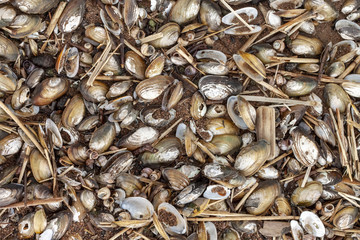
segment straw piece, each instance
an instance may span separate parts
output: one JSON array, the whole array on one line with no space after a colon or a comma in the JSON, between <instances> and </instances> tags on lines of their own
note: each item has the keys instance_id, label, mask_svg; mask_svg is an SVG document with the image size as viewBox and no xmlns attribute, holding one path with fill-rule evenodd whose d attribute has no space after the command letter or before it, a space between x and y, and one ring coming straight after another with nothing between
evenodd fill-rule
<instances>
[{"instance_id":1,"label":"straw piece","mask_svg":"<svg viewBox=\"0 0 360 240\"><path fill-rule=\"evenodd\" d=\"M141 39L140 40L141 44L142 44L152 41L159 39L163 37L163 33L161 32L157 33L156 33L148 36Z\"/></svg>"},{"instance_id":2,"label":"straw piece","mask_svg":"<svg viewBox=\"0 0 360 240\"><path fill-rule=\"evenodd\" d=\"M114 240L121 236L131 228L125 228L123 229L119 232L117 233L108 240Z\"/></svg>"},{"instance_id":3,"label":"straw piece","mask_svg":"<svg viewBox=\"0 0 360 240\"><path fill-rule=\"evenodd\" d=\"M289 106L296 105L312 106L316 106L318 104L314 101L307 101L290 99L274 98L259 96L241 95L239 96L243 97L245 100L250 101L259 102L276 103L285 104Z\"/></svg>"},{"instance_id":4,"label":"straw piece","mask_svg":"<svg viewBox=\"0 0 360 240\"><path fill-rule=\"evenodd\" d=\"M26 206L24 202L20 202L12 204L6 206L0 207L0 209L18 208L24 207L34 206L48 204L62 202L63 200L63 198L59 197L56 198L42 199L40 199L31 201L27 201Z\"/></svg>"},{"instance_id":5,"label":"straw piece","mask_svg":"<svg viewBox=\"0 0 360 240\"><path fill-rule=\"evenodd\" d=\"M297 220L301 217L297 216L239 216L237 217L218 217L194 218L189 218L186 220L191 221L197 221L201 222L206 221L215 221L213 222L222 221L243 221L270 220Z\"/></svg>"},{"instance_id":6,"label":"straw piece","mask_svg":"<svg viewBox=\"0 0 360 240\"><path fill-rule=\"evenodd\" d=\"M228 8L228 10L230 10L241 22L251 31L253 31L253 29L239 14L234 11L234 10L225 0L221 0L221 1L226 8Z\"/></svg>"},{"instance_id":7,"label":"straw piece","mask_svg":"<svg viewBox=\"0 0 360 240\"><path fill-rule=\"evenodd\" d=\"M46 37L50 37L59 19L67 4L67 2L60 2L49 24L47 29L46 30L45 35Z\"/></svg>"}]
</instances>

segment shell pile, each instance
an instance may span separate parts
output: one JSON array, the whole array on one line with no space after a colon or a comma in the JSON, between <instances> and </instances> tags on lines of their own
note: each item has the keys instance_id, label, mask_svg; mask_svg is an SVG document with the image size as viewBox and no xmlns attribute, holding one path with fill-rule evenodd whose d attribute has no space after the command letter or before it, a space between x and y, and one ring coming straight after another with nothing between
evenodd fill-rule
<instances>
[{"instance_id":1,"label":"shell pile","mask_svg":"<svg viewBox=\"0 0 360 240\"><path fill-rule=\"evenodd\" d=\"M77 239L179 239L184 240L295 239L360 239L360 160L360 50L360 0L141 0L0 0L0 236L4 239L38 239L42 240Z\"/></svg>"}]
</instances>

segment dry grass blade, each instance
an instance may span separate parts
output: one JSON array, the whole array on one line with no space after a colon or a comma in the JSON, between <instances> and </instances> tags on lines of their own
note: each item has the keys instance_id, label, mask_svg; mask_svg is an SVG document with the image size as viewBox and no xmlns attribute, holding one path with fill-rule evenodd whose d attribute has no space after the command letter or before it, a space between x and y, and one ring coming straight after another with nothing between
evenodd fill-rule
<instances>
[{"instance_id":1,"label":"dry grass blade","mask_svg":"<svg viewBox=\"0 0 360 240\"><path fill-rule=\"evenodd\" d=\"M290 97L288 96L280 90L269 84L263 81L258 81L260 82L255 82L258 84L266 88L271 91L277 95L287 99Z\"/></svg>"},{"instance_id":2,"label":"dry grass blade","mask_svg":"<svg viewBox=\"0 0 360 240\"><path fill-rule=\"evenodd\" d=\"M29 156L31 152L31 149L28 145L25 150L25 155L22 165L18 180L18 184L20 184L22 181L22 179L24 175L26 168L26 166L29 160Z\"/></svg>"},{"instance_id":3,"label":"dry grass blade","mask_svg":"<svg viewBox=\"0 0 360 240\"><path fill-rule=\"evenodd\" d=\"M117 233L108 240L114 240L121 236L131 228L125 228L123 229L119 232Z\"/></svg>"},{"instance_id":4,"label":"dry grass blade","mask_svg":"<svg viewBox=\"0 0 360 240\"><path fill-rule=\"evenodd\" d=\"M121 81L132 80L135 78L131 76L105 76L101 75L103 76L98 76L97 75L96 80L111 81Z\"/></svg>"},{"instance_id":5,"label":"dry grass blade","mask_svg":"<svg viewBox=\"0 0 360 240\"><path fill-rule=\"evenodd\" d=\"M141 39L140 40L141 44L142 44L152 41L159 39L163 37L163 33L161 32L157 33L156 33L148 36Z\"/></svg>"},{"instance_id":6,"label":"dry grass blade","mask_svg":"<svg viewBox=\"0 0 360 240\"><path fill-rule=\"evenodd\" d=\"M223 211L205 211L207 210L204 211L199 215L204 216L224 216L222 217L226 216L228 217L249 216L253 216L249 214L234 213Z\"/></svg>"},{"instance_id":7,"label":"dry grass blade","mask_svg":"<svg viewBox=\"0 0 360 240\"><path fill-rule=\"evenodd\" d=\"M146 58L139 50L126 40L124 38L124 44L129 48L132 50L137 54L144 59L146 59Z\"/></svg>"},{"instance_id":8,"label":"dry grass blade","mask_svg":"<svg viewBox=\"0 0 360 240\"><path fill-rule=\"evenodd\" d=\"M224 0L221 0L222 4L236 16L250 31L253 31L253 29L239 14L235 12L233 8Z\"/></svg>"},{"instance_id":9,"label":"dry grass blade","mask_svg":"<svg viewBox=\"0 0 360 240\"><path fill-rule=\"evenodd\" d=\"M241 95L239 96L243 97L243 98L248 101L261 102L272 103L285 104L289 106L297 105L312 106L316 106L317 104L317 102L313 101L306 101L290 99L275 98L259 96Z\"/></svg>"},{"instance_id":10,"label":"dry grass blade","mask_svg":"<svg viewBox=\"0 0 360 240\"><path fill-rule=\"evenodd\" d=\"M15 128L11 127L1 124L0 125L0 130L1 130L8 133L8 134L13 133L17 133Z\"/></svg>"},{"instance_id":11,"label":"dry grass blade","mask_svg":"<svg viewBox=\"0 0 360 240\"><path fill-rule=\"evenodd\" d=\"M284 153L276 158L272 160L263 166L262 169L266 168L274 164L280 160L281 160L291 154L292 154L292 150L287 151L289 152Z\"/></svg>"},{"instance_id":12,"label":"dry grass blade","mask_svg":"<svg viewBox=\"0 0 360 240\"><path fill-rule=\"evenodd\" d=\"M31 201L27 201L26 204L26 206L24 202L20 202L12 204L6 206L0 207L0 209L18 208L25 207L34 206L48 204L62 202L63 200L63 198L59 197L56 198L42 199L40 199Z\"/></svg>"},{"instance_id":13,"label":"dry grass blade","mask_svg":"<svg viewBox=\"0 0 360 240\"><path fill-rule=\"evenodd\" d=\"M281 57L273 56L275 57L271 57L271 60L284 62L295 63L319 63L320 60L319 59L311 58L306 58L290 57Z\"/></svg>"},{"instance_id":14,"label":"dry grass blade","mask_svg":"<svg viewBox=\"0 0 360 240\"><path fill-rule=\"evenodd\" d=\"M155 212L153 215L153 223L156 229L162 237L166 240L170 240L169 236L168 235L165 231L161 223L158 218L157 214Z\"/></svg>"},{"instance_id":15,"label":"dry grass blade","mask_svg":"<svg viewBox=\"0 0 360 240\"><path fill-rule=\"evenodd\" d=\"M167 130L163 132L157 140L153 143L152 142L152 146L154 146L161 140L169 134L173 129L174 128L184 119L180 118L175 122L175 123L170 126Z\"/></svg>"},{"instance_id":16,"label":"dry grass blade","mask_svg":"<svg viewBox=\"0 0 360 240\"><path fill-rule=\"evenodd\" d=\"M345 70L339 77L340 78L345 78L360 62L360 56L358 56Z\"/></svg>"}]
</instances>

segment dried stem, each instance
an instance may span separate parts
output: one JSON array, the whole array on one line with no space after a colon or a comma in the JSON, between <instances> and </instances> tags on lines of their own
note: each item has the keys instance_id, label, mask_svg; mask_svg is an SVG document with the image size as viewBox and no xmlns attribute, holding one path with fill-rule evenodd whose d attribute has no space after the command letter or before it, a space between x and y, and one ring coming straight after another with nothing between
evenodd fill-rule
<instances>
[{"instance_id":1,"label":"dried stem","mask_svg":"<svg viewBox=\"0 0 360 240\"><path fill-rule=\"evenodd\" d=\"M154 146L162 139L170 133L173 129L175 127L184 119L180 118L175 122L175 123L170 126L167 130L163 132L157 140L153 143L152 142L152 146Z\"/></svg>"},{"instance_id":2,"label":"dried stem","mask_svg":"<svg viewBox=\"0 0 360 240\"><path fill-rule=\"evenodd\" d=\"M114 240L121 236L131 228L125 228L123 229L119 232L117 233L108 240Z\"/></svg>"},{"instance_id":3,"label":"dried stem","mask_svg":"<svg viewBox=\"0 0 360 240\"><path fill-rule=\"evenodd\" d=\"M28 161L29 161L29 157L31 150L30 146L27 146L25 150L25 155L22 165L21 170L19 176L18 183L19 185L22 181L22 179L24 175Z\"/></svg>"},{"instance_id":4,"label":"dried stem","mask_svg":"<svg viewBox=\"0 0 360 240\"><path fill-rule=\"evenodd\" d=\"M306 171L305 175L301 184L301 188L304 188L307 182L310 175L312 166L308 166Z\"/></svg>"},{"instance_id":5,"label":"dried stem","mask_svg":"<svg viewBox=\"0 0 360 240\"><path fill-rule=\"evenodd\" d=\"M286 157L291 154L292 154L292 150L287 151L289 152L284 153L276 158L272 160L266 164L260 169L262 169L266 168L272 165Z\"/></svg>"},{"instance_id":6,"label":"dried stem","mask_svg":"<svg viewBox=\"0 0 360 240\"><path fill-rule=\"evenodd\" d=\"M306 58L290 57L279 57L275 56L270 58L272 59L270 60L279 61L280 61L284 63L286 62L295 63L319 63L319 59L311 58Z\"/></svg>"},{"instance_id":7,"label":"dried stem","mask_svg":"<svg viewBox=\"0 0 360 240\"><path fill-rule=\"evenodd\" d=\"M55 198L43 199L40 199L31 201L27 201L26 206L24 202L20 202L12 204L6 206L0 207L0 209L18 208L25 207L34 206L48 204L62 202L63 200L63 198L59 197Z\"/></svg>"},{"instance_id":8,"label":"dried stem","mask_svg":"<svg viewBox=\"0 0 360 240\"><path fill-rule=\"evenodd\" d=\"M125 45L136 53L141 57L144 59L146 58L140 51L125 39L124 40Z\"/></svg>"},{"instance_id":9,"label":"dried stem","mask_svg":"<svg viewBox=\"0 0 360 240\"><path fill-rule=\"evenodd\" d=\"M289 106L297 105L312 106L316 106L317 104L317 102L313 101L306 101L290 99L274 98L259 96L241 95L239 95L245 99L245 100L250 101L259 102L276 103L285 104Z\"/></svg>"},{"instance_id":10,"label":"dried stem","mask_svg":"<svg viewBox=\"0 0 360 240\"><path fill-rule=\"evenodd\" d=\"M266 28L264 24L263 26L262 26L260 31L252 35L242 46L238 52L242 51L245 52L254 42L263 31Z\"/></svg>"},{"instance_id":11,"label":"dried stem","mask_svg":"<svg viewBox=\"0 0 360 240\"><path fill-rule=\"evenodd\" d=\"M131 76L108 76L100 75L102 76L98 76L94 79L98 80L111 81L119 81L132 80L135 78Z\"/></svg>"},{"instance_id":12,"label":"dried stem","mask_svg":"<svg viewBox=\"0 0 360 240\"><path fill-rule=\"evenodd\" d=\"M152 41L162 38L163 38L163 33L161 32L157 33L156 33L145 37L141 39L140 40L141 44L142 44Z\"/></svg>"},{"instance_id":13,"label":"dried stem","mask_svg":"<svg viewBox=\"0 0 360 240\"><path fill-rule=\"evenodd\" d=\"M299 218L299 216L240 216L236 217L216 217L196 218L189 218L186 220L191 221L200 221L198 222L207 221L215 221L213 222L220 221L252 221L271 220L279 220L277 221L286 220L298 220Z\"/></svg>"},{"instance_id":14,"label":"dried stem","mask_svg":"<svg viewBox=\"0 0 360 240\"><path fill-rule=\"evenodd\" d=\"M269 84L264 81L256 81L256 83L266 88L271 91L277 95L285 98L288 99L289 97L284 93L280 90Z\"/></svg>"},{"instance_id":15,"label":"dried stem","mask_svg":"<svg viewBox=\"0 0 360 240\"><path fill-rule=\"evenodd\" d=\"M340 78L345 78L356 66L357 65L360 63L360 56L358 56L345 70L339 77Z\"/></svg>"}]
</instances>

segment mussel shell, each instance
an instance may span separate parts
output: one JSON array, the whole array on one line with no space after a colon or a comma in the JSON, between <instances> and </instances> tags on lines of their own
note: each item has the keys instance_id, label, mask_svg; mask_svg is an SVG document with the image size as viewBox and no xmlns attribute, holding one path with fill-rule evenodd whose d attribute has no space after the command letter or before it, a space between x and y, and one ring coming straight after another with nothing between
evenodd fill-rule
<instances>
[{"instance_id":1,"label":"mussel shell","mask_svg":"<svg viewBox=\"0 0 360 240\"><path fill-rule=\"evenodd\" d=\"M239 129L229 120L224 118L212 118L214 119L210 119L206 124L206 129L211 131L213 134L214 135L220 135L229 134L236 135L239 133Z\"/></svg>"},{"instance_id":2,"label":"mussel shell","mask_svg":"<svg viewBox=\"0 0 360 240\"><path fill-rule=\"evenodd\" d=\"M226 98L231 95L236 94L241 91L242 87L239 81L235 79L227 77L228 76L214 76L209 75L202 77L199 81L199 90L204 94L207 99L214 100L222 100Z\"/></svg>"},{"instance_id":3,"label":"mussel shell","mask_svg":"<svg viewBox=\"0 0 360 240\"><path fill-rule=\"evenodd\" d=\"M295 39L291 42L290 49L294 54L299 55L311 55L309 56L319 55L322 51L323 48L322 43L319 39L306 37L302 35L298 35L296 39Z\"/></svg>"},{"instance_id":4,"label":"mussel shell","mask_svg":"<svg viewBox=\"0 0 360 240\"><path fill-rule=\"evenodd\" d=\"M172 83L174 79L173 78L168 76L159 75L148 79L144 80L139 83L136 87L135 89L137 96L143 100L144 101L151 101L155 99L160 96L167 87Z\"/></svg>"},{"instance_id":5,"label":"mussel shell","mask_svg":"<svg viewBox=\"0 0 360 240\"><path fill-rule=\"evenodd\" d=\"M0 155L5 156L12 155L18 153L21 148L23 144L21 137L13 133L11 134L10 134L0 140Z\"/></svg>"},{"instance_id":6,"label":"mussel shell","mask_svg":"<svg viewBox=\"0 0 360 240\"><path fill-rule=\"evenodd\" d=\"M336 213L333 219L333 222L334 226L342 230L352 228L354 224L358 220L360 215L359 210L358 208L351 206L347 206Z\"/></svg>"},{"instance_id":7,"label":"mussel shell","mask_svg":"<svg viewBox=\"0 0 360 240\"><path fill-rule=\"evenodd\" d=\"M162 172L163 176L168 180L170 185L173 189L177 191L182 190L190 184L190 181L188 177L178 170L171 168L165 168Z\"/></svg>"},{"instance_id":8,"label":"mussel shell","mask_svg":"<svg viewBox=\"0 0 360 240\"><path fill-rule=\"evenodd\" d=\"M191 21L196 18L200 9L200 6L201 0L178 0L172 8L170 13L169 16L169 20L175 22L179 24L184 24Z\"/></svg>"},{"instance_id":9,"label":"mussel shell","mask_svg":"<svg viewBox=\"0 0 360 240\"><path fill-rule=\"evenodd\" d=\"M23 38L31 34L40 30L41 26L41 19L39 16L31 15L17 15L14 20L8 27L11 30L10 35L11 38Z\"/></svg>"},{"instance_id":10,"label":"mussel shell","mask_svg":"<svg viewBox=\"0 0 360 240\"><path fill-rule=\"evenodd\" d=\"M222 200L228 198L231 192L227 187L220 185L209 185L203 194L204 197L213 200Z\"/></svg>"},{"instance_id":11,"label":"mussel shell","mask_svg":"<svg viewBox=\"0 0 360 240\"><path fill-rule=\"evenodd\" d=\"M42 154L36 149L35 149L31 152L30 157L30 164L32 172L33 175L36 180L36 181L40 182L43 180L50 178L52 175L52 174L49 167L48 162Z\"/></svg>"},{"instance_id":12,"label":"mussel shell","mask_svg":"<svg viewBox=\"0 0 360 240\"><path fill-rule=\"evenodd\" d=\"M151 127L141 127L134 132L127 136L126 136L119 141L119 146L124 147L125 147L130 150L134 150L144 145L145 144L154 142L158 137L159 135L159 131Z\"/></svg>"},{"instance_id":13,"label":"mussel shell","mask_svg":"<svg viewBox=\"0 0 360 240\"><path fill-rule=\"evenodd\" d=\"M320 197L322 193L323 188L321 183L314 181L306 183L305 187L299 187L292 192L291 200L295 205L299 206L303 206L307 207L311 206L316 203L316 202Z\"/></svg>"},{"instance_id":14,"label":"mussel shell","mask_svg":"<svg viewBox=\"0 0 360 240\"><path fill-rule=\"evenodd\" d=\"M13 6L17 7L19 9L23 12L30 14L42 14L47 12L51 9L57 6L59 2L59 0L46 0L42 1L36 0L15 0L11 2Z\"/></svg>"},{"instance_id":15,"label":"mussel shell","mask_svg":"<svg viewBox=\"0 0 360 240\"><path fill-rule=\"evenodd\" d=\"M176 160L180 154L181 144L181 143L178 138L174 137L168 137L163 139L153 147L158 151L154 153L146 152L141 155L141 160L144 165L149 165L168 164Z\"/></svg>"},{"instance_id":16,"label":"mussel shell","mask_svg":"<svg viewBox=\"0 0 360 240\"><path fill-rule=\"evenodd\" d=\"M308 211L303 211L300 216L299 222L300 222L305 231L314 236L314 237L318 237L320 238L324 237L325 233L325 229L324 225L321 220L315 213Z\"/></svg>"},{"instance_id":17,"label":"mussel shell","mask_svg":"<svg viewBox=\"0 0 360 240\"><path fill-rule=\"evenodd\" d=\"M358 98L360 97L360 92L359 90L360 86L360 82L344 82L341 84L342 88L346 91L346 93L353 97Z\"/></svg>"},{"instance_id":18,"label":"mussel shell","mask_svg":"<svg viewBox=\"0 0 360 240\"><path fill-rule=\"evenodd\" d=\"M98 151L96 152L101 153L105 151L109 148L113 141L115 137L116 133L115 125L112 123L108 122L103 125L94 131L90 140L89 147L93 150Z\"/></svg>"},{"instance_id":19,"label":"mussel shell","mask_svg":"<svg viewBox=\"0 0 360 240\"><path fill-rule=\"evenodd\" d=\"M280 186L279 182L272 180L271 181L261 182L255 190L249 197L246 201L245 204L246 209L250 214L259 215L263 213L269 209L272 205L274 202L276 198L280 193Z\"/></svg>"},{"instance_id":20,"label":"mussel shell","mask_svg":"<svg viewBox=\"0 0 360 240\"><path fill-rule=\"evenodd\" d=\"M306 0L304 4L305 9L310 10L317 12L317 16L314 19L322 22L331 21L335 20L338 16L338 14L337 10L333 7L331 2L327 0L323 0L319 1L315 0Z\"/></svg>"},{"instance_id":21,"label":"mussel shell","mask_svg":"<svg viewBox=\"0 0 360 240\"><path fill-rule=\"evenodd\" d=\"M246 14L247 20L246 20L248 23L254 20L258 16L258 12L256 8L252 7L246 7L238 9L235 12L240 15L242 14ZM239 21L235 15L235 14L231 12L229 13L223 17L222 18L222 22L227 25L233 25L239 22Z\"/></svg>"},{"instance_id":22,"label":"mussel shell","mask_svg":"<svg viewBox=\"0 0 360 240\"><path fill-rule=\"evenodd\" d=\"M252 54L240 51L239 54L234 54L233 57L234 60L239 69L246 75L255 81L262 81L266 76L265 66L263 64L260 59L253 55Z\"/></svg>"},{"instance_id":23,"label":"mussel shell","mask_svg":"<svg viewBox=\"0 0 360 240\"><path fill-rule=\"evenodd\" d=\"M29 100L30 96L30 88L24 84L23 86L22 86L14 92L13 96L12 94L11 104L13 108L13 109L18 110L23 107L25 103Z\"/></svg>"},{"instance_id":24,"label":"mussel shell","mask_svg":"<svg viewBox=\"0 0 360 240\"><path fill-rule=\"evenodd\" d=\"M192 96L191 101L190 113L192 117L196 120L198 120L202 118L205 114L207 109L205 101L203 97L199 92L195 92Z\"/></svg>"},{"instance_id":25,"label":"mussel shell","mask_svg":"<svg viewBox=\"0 0 360 240\"><path fill-rule=\"evenodd\" d=\"M211 180L226 186L229 187L237 187L242 186L245 182L245 177L237 170L229 166L219 165L221 164L215 163L209 163L211 164L206 164L203 169L203 175Z\"/></svg>"},{"instance_id":26,"label":"mussel shell","mask_svg":"<svg viewBox=\"0 0 360 240\"><path fill-rule=\"evenodd\" d=\"M14 19L16 15L16 12L14 8L8 5L2 5L0 8L0 26L1 28L10 25L10 24Z\"/></svg>"},{"instance_id":27,"label":"mussel shell","mask_svg":"<svg viewBox=\"0 0 360 240\"><path fill-rule=\"evenodd\" d=\"M161 74L163 69L164 69L165 61L165 56L161 55L153 60L146 69L145 74L145 78L149 78L154 77Z\"/></svg>"},{"instance_id":28,"label":"mussel shell","mask_svg":"<svg viewBox=\"0 0 360 240\"><path fill-rule=\"evenodd\" d=\"M334 112L337 109L342 113L346 111L347 106L350 102L351 101L349 97L345 91L339 85L331 83L330 83L325 86L323 93L325 102L329 108L330 107Z\"/></svg>"},{"instance_id":29,"label":"mussel shell","mask_svg":"<svg viewBox=\"0 0 360 240\"><path fill-rule=\"evenodd\" d=\"M216 31L220 30L221 22L221 10L219 6L214 2L210 0L204 0L201 2L200 11L200 18L202 23L208 26L209 31Z\"/></svg>"},{"instance_id":30,"label":"mussel shell","mask_svg":"<svg viewBox=\"0 0 360 240\"><path fill-rule=\"evenodd\" d=\"M67 79L54 77L53 78L49 78L44 80L39 84L36 87L33 92L32 97L32 101L34 105L41 106L47 105L51 103L65 94L69 88L69 82Z\"/></svg>"},{"instance_id":31,"label":"mussel shell","mask_svg":"<svg viewBox=\"0 0 360 240\"><path fill-rule=\"evenodd\" d=\"M177 41L179 37L180 31L180 27L177 23L171 22L168 23L159 28L158 32L161 33L159 32L163 33L163 37L159 39L151 41L150 44L156 48L167 48L175 44Z\"/></svg>"},{"instance_id":32,"label":"mussel shell","mask_svg":"<svg viewBox=\"0 0 360 240\"><path fill-rule=\"evenodd\" d=\"M248 145L241 150L236 158L235 164L234 167L240 171L244 176L250 176L256 173L262 166L269 157L270 155L270 144L265 140L260 140L260 141L252 143Z\"/></svg>"},{"instance_id":33,"label":"mussel shell","mask_svg":"<svg viewBox=\"0 0 360 240\"><path fill-rule=\"evenodd\" d=\"M11 184L4 185L0 187L0 207L6 206L8 205L19 201L22 195L23 189L24 189L23 185L11 183Z\"/></svg>"},{"instance_id":34,"label":"mussel shell","mask_svg":"<svg viewBox=\"0 0 360 240\"><path fill-rule=\"evenodd\" d=\"M136 0L125 0L124 2L123 13L124 21L129 30L133 27L137 20L139 15L139 9Z\"/></svg>"},{"instance_id":35,"label":"mussel shell","mask_svg":"<svg viewBox=\"0 0 360 240\"><path fill-rule=\"evenodd\" d=\"M293 152L297 160L301 163L306 166L310 166L314 165L317 161L320 155L320 153L317 145L316 142L311 139L307 136L299 129L296 129L291 133L293 142L292 147Z\"/></svg>"},{"instance_id":36,"label":"mussel shell","mask_svg":"<svg viewBox=\"0 0 360 240\"><path fill-rule=\"evenodd\" d=\"M335 28L343 39L352 40L359 40L360 38L360 28L358 24L348 20L342 19L338 21L337 21L335 25Z\"/></svg>"},{"instance_id":37,"label":"mussel shell","mask_svg":"<svg viewBox=\"0 0 360 240\"><path fill-rule=\"evenodd\" d=\"M223 134L225 135L218 135L214 136L212 140L208 143L204 143L213 154L221 155L225 155L230 154L237 150L241 145L241 139L239 136L235 135L227 134Z\"/></svg>"},{"instance_id":38,"label":"mussel shell","mask_svg":"<svg viewBox=\"0 0 360 240\"><path fill-rule=\"evenodd\" d=\"M73 31L81 24L83 17L85 13L85 6L86 0L72 0L65 8L63 12L58 21L59 30L64 33L68 33Z\"/></svg>"},{"instance_id":39,"label":"mussel shell","mask_svg":"<svg viewBox=\"0 0 360 240\"><path fill-rule=\"evenodd\" d=\"M7 62L14 62L17 58L19 54L19 52L18 48L13 42L7 38L1 35L0 36L0 60Z\"/></svg>"},{"instance_id":40,"label":"mussel shell","mask_svg":"<svg viewBox=\"0 0 360 240\"><path fill-rule=\"evenodd\" d=\"M326 74L331 77L337 77L345 71L345 64L343 62L339 61L335 62L333 62L326 70Z\"/></svg>"},{"instance_id":41,"label":"mussel shell","mask_svg":"<svg viewBox=\"0 0 360 240\"><path fill-rule=\"evenodd\" d=\"M125 192L127 197L132 195L134 190L141 190L141 189L143 186L141 182L133 175L126 173L120 173L117 178L116 181L116 186L119 187L121 187Z\"/></svg>"},{"instance_id":42,"label":"mussel shell","mask_svg":"<svg viewBox=\"0 0 360 240\"><path fill-rule=\"evenodd\" d=\"M132 153L127 151L125 152L120 152L115 154L110 158L109 159L107 164L102 168L101 172L104 173L108 174L110 178L111 179L115 180L119 175L121 173L128 171L130 167L134 160L134 157Z\"/></svg>"},{"instance_id":43,"label":"mussel shell","mask_svg":"<svg viewBox=\"0 0 360 240\"><path fill-rule=\"evenodd\" d=\"M87 84L88 80L83 80L80 85L80 92L84 98L85 100L96 103L103 101L106 99L106 94L108 91L108 86L104 83L100 81L95 81L92 83L92 87Z\"/></svg>"},{"instance_id":44,"label":"mussel shell","mask_svg":"<svg viewBox=\"0 0 360 240\"><path fill-rule=\"evenodd\" d=\"M289 9L293 9L301 7L304 1L305 0L270 0L270 7L276 10L280 10L284 9L285 10Z\"/></svg>"},{"instance_id":45,"label":"mussel shell","mask_svg":"<svg viewBox=\"0 0 360 240\"><path fill-rule=\"evenodd\" d=\"M139 55L132 51L128 51L125 55L125 69L136 78L141 80L145 79L145 71L146 67L145 62Z\"/></svg>"},{"instance_id":46,"label":"mussel shell","mask_svg":"<svg viewBox=\"0 0 360 240\"><path fill-rule=\"evenodd\" d=\"M72 128L79 124L82 120L85 115L85 105L83 101L82 96L78 94L73 97L68 104L64 110L62 116L62 120L61 118L63 125L67 128Z\"/></svg>"},{"instance_id":47,"label":"mussel shell","mask_svg":"<svg viewBox=\"0 0 360 240\"><path fill-rule=\"evenodd\" d=\"M26 239L27 238L31 238L35 235L34 222L34 218L35 212L34 214L33 212L26 215L19 221L18 226L19 233L21 237L22 238Z\"/></svg>"},{"instance_id":48,"label":"mussel shell","mask_svg":"<svg viewBox=\"0 0 360 240\"><path fill-rule=\"evenodd\" d=\"M283 88L284 93L291 97L296 97L305 95L309 94L318 86L318 82L314 79L306 77L300 77L289 80Z\"/></svg>"}]
</instances>

